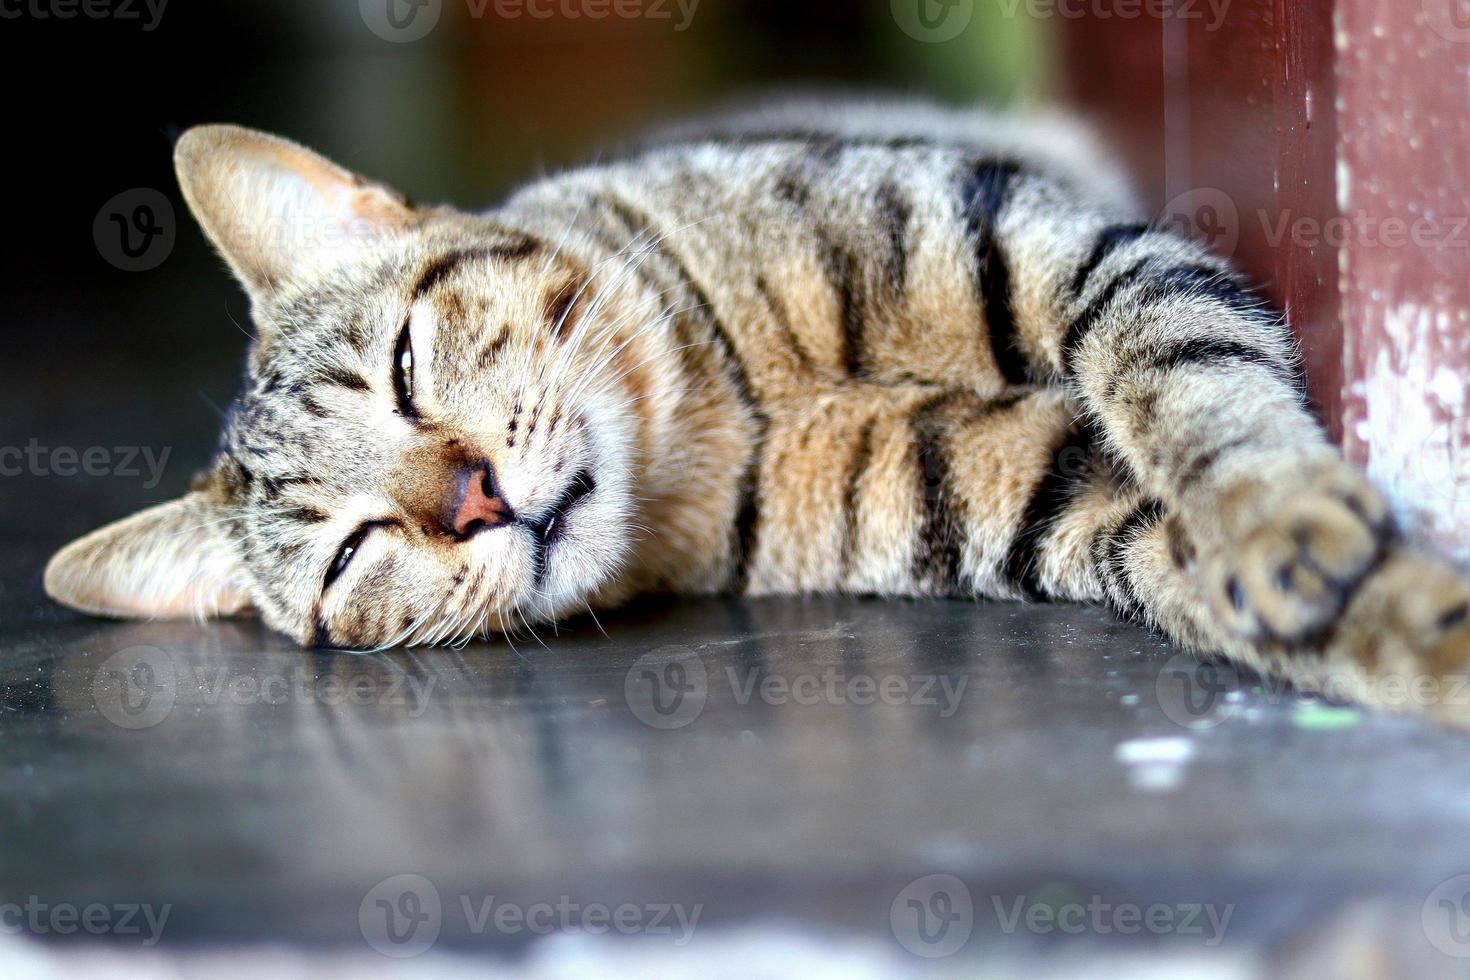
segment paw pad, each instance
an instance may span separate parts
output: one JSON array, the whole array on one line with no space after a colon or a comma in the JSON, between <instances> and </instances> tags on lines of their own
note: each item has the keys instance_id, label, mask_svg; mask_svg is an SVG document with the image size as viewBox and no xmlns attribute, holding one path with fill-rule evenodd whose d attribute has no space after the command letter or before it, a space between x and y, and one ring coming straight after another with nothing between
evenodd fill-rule
<instances>
[{"instance_id":1,"label":"paw pad","mask_svg":"<svg viewBox=\"0 0 1470 980\"><path fill-rule=\"evenodd\" d=\"M1214 576L1225 602L1220 614L1230 629L1246 638L1281 642L1293 645L1310 643L1332 624L1362 582L1382 560L1386 548L1387 508L1378 494L1343 463L1308 478L1308 485L1291 491L1262 482L1233 492L1235 530L1216 551L1206 573Z\"/></svg>"}]
</instances>

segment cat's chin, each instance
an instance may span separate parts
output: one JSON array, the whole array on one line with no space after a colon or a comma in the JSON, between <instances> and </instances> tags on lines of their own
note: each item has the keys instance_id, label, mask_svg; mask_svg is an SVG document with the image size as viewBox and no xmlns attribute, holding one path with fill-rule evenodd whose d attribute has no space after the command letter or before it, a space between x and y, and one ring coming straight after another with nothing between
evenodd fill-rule
<instances>
[{"instance_id":1,"label":"cat's chin","mask_svg":"<svg viewBox=\"0 0 1470 980\"><path fill-rule=\"evenodd\" d=\"M520 592L512 607L486 618L492 632L517 632L529 626L552 622L587 611L591 597L606 587L626 562L631 541L621 518L621 496L613 488L599 485L590 474L583 474L554 510L531 528L526 573Z\"/></svg>"},{"instance_id":2,"label":"cat's chin","mask_svg":"<svg viewBox=\"0 0 1470 980\"><path fill-rule=\"evenodd\" d=\"M602 584L606 576L598 573L601 562L589 559L580 543L585 531L571 515L562 519L563 530L552 539L537 542L532 562L533 571L514 610L506 617L512 630L525 622L534 624L554 621L584 610L589 596Z\"/></svg>"}]
</instances>

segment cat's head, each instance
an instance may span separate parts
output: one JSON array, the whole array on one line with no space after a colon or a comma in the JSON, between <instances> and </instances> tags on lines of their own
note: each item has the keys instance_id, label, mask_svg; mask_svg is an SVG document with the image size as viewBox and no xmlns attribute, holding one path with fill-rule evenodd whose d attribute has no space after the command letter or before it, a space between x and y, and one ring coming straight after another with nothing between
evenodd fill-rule
<instances>
[{"instance_id":1,"label":"cat's head","mask_svg":"<svg viewBox=\"0 0 1470 980\"><path fill-rule=\"evenodd\" d=\"M576 613L629 556L637 464L635 412L605 341L629 316L606 277L568 257L556 244L450 209L415 209L396 193L284 140L232 126L205 126L186 132L175 149L178 175L190 209L250 294L256 331L242 393L229 414L219 458L187 495L104 528L62 549L45 571L45 588L56 600L91 613L130 617L210 616L257 609L269 624L306 644L363 647L442 640Z\"/></svg>"}]
</instances>

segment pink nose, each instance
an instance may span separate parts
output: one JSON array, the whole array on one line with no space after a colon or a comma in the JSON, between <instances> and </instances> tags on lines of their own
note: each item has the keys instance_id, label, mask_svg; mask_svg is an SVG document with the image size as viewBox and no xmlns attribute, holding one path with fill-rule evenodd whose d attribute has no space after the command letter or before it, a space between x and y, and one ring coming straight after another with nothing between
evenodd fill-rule
<instances>
[{"instance_id":1,"label":"pink nose","mask_svg":"<svg viewBox=\"0 0 1470 980\"><path fill-rule=\"evenodd\" d=\"M450 518L446 526L456 537L467 538L482 530L504 526L516 520L513 509L498 493L491 468L488 463L480 467L461 470L457 477L455 489L451 496Z\"/></svg>"}]
</instances>

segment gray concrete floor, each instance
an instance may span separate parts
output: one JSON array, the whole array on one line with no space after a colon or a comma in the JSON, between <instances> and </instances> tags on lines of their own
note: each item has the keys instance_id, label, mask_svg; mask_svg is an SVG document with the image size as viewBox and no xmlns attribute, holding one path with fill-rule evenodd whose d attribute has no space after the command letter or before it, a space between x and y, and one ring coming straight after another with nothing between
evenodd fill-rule
<instances>
[{"instance_id":1,"label":"gray concrete floor","mask_svg":"<svg viewBox=\"0 0 1470 980\"><path fill-rule=\"evenodd\" d=\"M658 603L510 643L367 656L302 652L250 622L199 625L97 623L43 600L38 573L49 551L75 534L177 490L208 454L208 408L123 398L127 377L78 391L62 412L36 398L7 419L4 445L44 432L52 444L174 446L164 482L31 474L5 478L0 488L0 928L71 955L94 949L87 928L63 936L47 912L16 930L4 904L96 906L109 952L142 948L165 906L159 949L192 955L268 941L391 965L383 955L537 957L547 924L574 934L623 914L601 942L608 952L693 950L729 970L752 964L857 949L889 966L874 975L1042 964L1069 957L1137 957L1209 968L1333 975L1324 964L1380 964L1378 975L1456 975L1470 944L1470 848L1470 739L1411 719L1376 716L1299 699L1256 680L1198 671L1155 638L1093 609L821 599ZM125 905L140 905L131 933L118 922Z\"/></svg>"}]
</instances>

